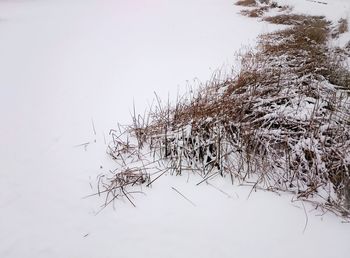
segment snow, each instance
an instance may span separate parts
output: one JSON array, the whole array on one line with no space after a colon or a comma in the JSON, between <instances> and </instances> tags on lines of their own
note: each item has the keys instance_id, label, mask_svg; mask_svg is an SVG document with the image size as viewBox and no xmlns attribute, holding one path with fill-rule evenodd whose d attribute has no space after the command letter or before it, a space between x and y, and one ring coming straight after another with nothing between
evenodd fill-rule
<instances>
[{"instance_id":1,"label":"snow","mask_svg":"<svg viewBox=\"0 0 350 258\"><path fill-rule=\"evenodd\" d=\"M194 176L186 177L164 176L150 189L144 189L146 196L137 194L135 209L127 202L116 202L114 211L111 206L96 215L103 200L97 197L83 198L96 190L96 178L101 172L116 167L105 153L109 129L115 127L117 122L129 123L133 102L141 113L152 100L155 92L162 98L173 96L196 78L206 82L218 67L228 71L234 62L234 53L247 44L255 45L257 35L270 31L277 27L237 14L241 8L233 5L231 0L189 0L185 1L135 0L8 0L0 2L0 190L0 257L150 257L342 257L349 257L350 226L331 214L320 215L321 211L312 211L312 206L292 201L289 194L278 195L261 191L250 194L250 187L233 187L228 180L216 179L209 185L194 186L201 180ZM325 14L334 21L350 13L348 0L334 0L325 5L300 0L290 1L297 11L307 11L313 14ZM171 188L173 187L195 203L195 207Z\"/></svg>"}]
</instances>

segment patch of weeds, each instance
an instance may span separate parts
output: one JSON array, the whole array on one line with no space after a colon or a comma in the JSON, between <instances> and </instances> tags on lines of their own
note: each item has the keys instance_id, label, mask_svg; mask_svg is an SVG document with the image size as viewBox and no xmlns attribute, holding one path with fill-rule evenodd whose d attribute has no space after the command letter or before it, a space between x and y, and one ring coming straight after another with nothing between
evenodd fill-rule
<instances>
[{"instance_id":1,"label":"patch of weeds","mask_svg":"<svg viewBox=\"0 0 350 258\"><path fill-rule=\"evenodd\" d=\"M338 30L340 34L342 34L346 32L348 32L349 28L348 21L347 19L341 18L338 22Z\"/></svg>"},{"instance_id":2,"label":"patch of weeds","mask_svg":"<svg viewBox=\"0 0 350 258\"><path fill-rule=\"evenodd\" d=\"M305 24L303 25L308 25L312 26L314 24L312 20L309 16L305 15L293 14L283 14L279 15L267 17L263 18L265 19L263 20L273 24L290 25L300 25ZM322 16L313 16L314 19L321 20L325 17Z\"/></svg>"},{"instance_id":3,"label":"patch of weeds","mask_svg":"<svg viewBox=\"0 0 350 258\"><path fill-rule=\"evenodd\" d=\"M280 7L277 2L271 2L270 7L273 8L279 8Z\"/></svg>"},{"instance_id":4,"label":"patch of weeds","mask_svg":"<svg viewBox=\"0 0 350 258\"><path fill-rule=\"evenodd\" d=\"M338 23L333 30L332 35L333 38L337 38L342 34L348 32L349 30L348 20L344 18L341 18L338 22Z\"/></svg>"},{"instance_id":5,"label":"patch of weeds","mask_svg":"<svg viewBox=\"0 0 350 258\"><path fill-rule=\"evenodd\" d=\"M342 56L327 46L327 40L330 35L330 23L324 17L299 15L280 15L266 18L268 22L291 25L286 29L261 36L257 51L251 51L241 55L241 71L227 80L212 80L195 92L190 92L179 98L175 104L164 103L157 97L155 103L158 103L142 116L134 114L132 125L111 132L112 142L108 148L108 153L117 162L118 167L113 173L99 180L99 194L106 194L105 205L118 198L127 198L133 205L132 194L137 192L132 187L152 184L164 173L179 175L186 173L197 173L204 179L199 184L219 175L230 178L232 182L245 182L255 180L251 187L260 187L273 191L286 191L294 193L298 199L313 202L319 207L345 217L350 217L350 105L348 79L335 80L340 78L340 74L349 73L341 64ZM338 84L342 89L333 84Z\"/></svg>"},{"instance_id":6,"label":"patch of weeds","mask_svg":"<svg viewBox=\"0 0 350 258\"><path fill-rule=\"evenodd\" d=\"M257 4L255 0L241 0L239 1L234 4L241 6L256 6Z\"/></svg>"},{"instance_id":7,"label":"patch of weeds","mask_svg":"<svg viewBox=\"0 0 350 258\"><path fill-rule=\"evenodd\" d=\"M241 11L241 14L245 16L254 18L261 17L265 12L269 10L269 7L265 6L261 7L260 7L252 9L246 9Z\"/></svg>"},{"instance_id":8,"label":"patch of weeds","mask_svg":"<svg viewBox=\"0 0 350 258\"><path fill-rule=\"evenodd\" d=\"M284 6L280 6L278 7L280 12L285 12L289 13L294 10L293 6L285 5Z\"/></svg>"}]
</instances>

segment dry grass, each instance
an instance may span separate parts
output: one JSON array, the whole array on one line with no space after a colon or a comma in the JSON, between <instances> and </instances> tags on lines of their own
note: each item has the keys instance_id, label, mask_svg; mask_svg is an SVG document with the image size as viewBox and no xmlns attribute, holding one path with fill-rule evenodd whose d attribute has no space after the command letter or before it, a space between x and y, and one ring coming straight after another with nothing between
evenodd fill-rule
<instances>
[{"instance_id":1,"label":"dry grass","mask_svg":"<svg viewBox=\"0 0 350 258\"><path fill-rule=\"evenodd\" d=\"M267 6L262 6L264 7L260 7L252 9L246 9L241 11L241 14L245 16L254 18L261 17L267 10L268 12L269 7Z\"/></svg>"},{"instance_id":2,"label":"dry grass","mask_svg":"<svg viewBox=\"0 0 350 258\"><path fill-rule=\"evenodd\" d=\"M313 20L314 19L319 20L317 21L323 20L324 17L322 16L314 16L312 17L313 19L310 19L310 16L305 15L293 14L282 14L280 15L272 16L264 18L264 20L270 23L276 24L289 25L300 25L305 24L303 25L308 25L312 26L314 24Z\"/></svg>"},{"instance_id":3,"label":"dry grass","mask_svg":"<svg viewBox=\"0 0 350 258\"><path fill-rule=\"evenodd\" d=\"M163 104L159 98L155 99L158 104L143 116L133 115L133 125L111 132L113 140L108 152L119 165L118 169L109 177L101 178L99 193L107 193L105 205L117 198L125 197L132 203L133 185L151 184L166 172L178 175L191 172L199 174L204 182L217 175L228 176L232 181L245 182L249 179L255 178L254 188L258 186L273 191L288 191L294 193L299 199L316 201L317 205L343 216L350 216L350 104L348 92L339 90L329 83L333 75L345 71L340 62L336 63L328 56L335 55L326 45L329 34L329 23L323 17L284 15L266 19L271 22L292 25L287 29L261 36L258 52L249 52L241 56L241 70L237 75L224 81L214 80L205 85L196 92L179 98L175 105ZM349 86L346 81L341 80L337 83L343 87Z\"/></svg>"},{"instance_id":4,"label":"dry grass","mask_svg":"<svg viewBox=\"0 0 350 258\"><path fill-rule=\"evenodd\" d=\"M257 4L255 0L241 0L239 1L234 4L241 6L256 6Z\"/></svg>"},{"instance_id":5,"label":"dry grass","mask_svg":"<svg viewBox=\"0 0 350 258\"><path fill-rule=\"evenodd\" d=\"M280 11L279 9L280 12L285 12L289 13L289 12L293 11L294 7L287 5L283 5L285 6L281 6L279 7Z\"/></svg>"},{"instance_id":6,"label":"dry grass","mask_svg":"<svg viewBox=\"0 0 350 258\"><path fill-rule=\"evenodd\" d=\"M278 8L279 8L279 11L283 12L287 12L292 10L293 9L289 6L281 6L276 2L268 0L258 0L259 4L256 3L254 4L251 3L246 6L250 7L255 6L258 6L252 9L250 8L242 10L241 13L242 15L254 18L260 17L262 16L271 9ZM241 4L239 3L239 5L243 5Z\"/></svg>"},{"instance_id":7,"label":"dry grass","mask_svg":"<svg viewBox=\"0 0 350 258\"><path fill-rule=\"evenodd\" d=\"M338 38L341 34L348 32L349 30L348 20L344 18L341 18L338 22L338 23L334 28L332 33L332 37L334 38Z\"/></svg>"},{"instance_id":8,"label":"dry grass","mask_svg":"<svg viewBox=\"0 0 350 258\"><path fill-rule=\"evenodd\" d=\"M338 22L338 30L340 34L342 34L346 32L348 32L349 28L348 21L347 19L341 18Z\"/></svg>"},{"instance_id":9,"label":"dry grass","mask_svg":"<svg viewBox=\"0 0 350 258\"><path fill-rule=\"evenodd\" d=\"M320 16L288 15L277 15L279 16L265 18L265 20L274 23L286 24L294 26L284 30L262 36L260 44L261 50L265 55L272 53L278 56L283 56L288 53L289 59L288 65L292 68L299 72L308 73L312 73L323 76L330 82L342 88L350 89L350 72L344 65L345 55L329 48L326 44L331 34L330 23Z\"/></svg>"},{"instance_id":10,"label":"dry grass","mask_svg":"<svg viewBox=\"0 0 350 258\"><path fill-rule=\"evenodd\" d=\"M310 17L298 15L278 15L280 16L266 18L265 20L274 23L288 24L295 26L273 33L261 36L260 47L261 51L266 55L272 54L276 56L288 56L288 62L285 63L297 72L308 73L314 73L325 76L326 76L328 80L333 70L333 62L330 63L329 51L326 42L327 42L329 33L329 23L323 17L313 16ZM332 68L329 66L332 63Z\"/></svg>"}]
</instances>

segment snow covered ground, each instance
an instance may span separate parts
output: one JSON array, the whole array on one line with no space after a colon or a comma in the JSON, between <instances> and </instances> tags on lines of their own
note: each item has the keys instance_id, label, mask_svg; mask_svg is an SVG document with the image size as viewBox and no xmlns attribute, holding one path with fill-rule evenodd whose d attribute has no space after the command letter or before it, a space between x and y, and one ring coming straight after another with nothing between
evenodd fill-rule
<instances>
[{"instance_id":1,"label":"snow covered ground","mask_svg":"<svg viewBox=\"0 0 350 258\"><path fill-rule=\"evenodd\" d=\"M279 196L261 191L253 194L248 198L250 187L233 187L225 180L219 179L210 185L195 186L199 179L193 176L189 178L164 176L152 189L145 189L146 196L140 195L135 199L136 209L128 203L119 202L96 215L103 200L96 198L82 198L95 190L96 176L115 166L105 153L109 129L115 127L117 122L130 122L129 114L134 100L140 112L152 101L154 90L163 98L173 96L196 78L206 82L217 68L228 67L234 63L234 52L247 44L254 44L257 35L270 31L276 27L237 14L240 8L233 5L232 0L144 0L0 0L0 246L0 257L67 257L77 258L100 257L323 257L345 258L349 256L350 225L330 214L319 216L321 211L311 211L312 207L305 203L306 215L302 203L290 202L291 196L284 194ZM323 14L333 20L350 15L350 2L346 0L322 0L326 5L304 0L278 0L294 5L296 11ZM195 206L185 200L173 187L191 199ZM86 148L78 145L87 143Z\"/></svg>"}]
</instances>

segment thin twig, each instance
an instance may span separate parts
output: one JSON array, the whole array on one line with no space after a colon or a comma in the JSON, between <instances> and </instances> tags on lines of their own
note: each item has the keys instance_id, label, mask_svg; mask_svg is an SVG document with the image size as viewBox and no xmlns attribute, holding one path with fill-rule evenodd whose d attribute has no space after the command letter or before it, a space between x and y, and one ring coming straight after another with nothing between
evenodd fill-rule
<instances>
[{"instance_id":1,"label":"thin twig","mask_svg":"<svg viewBox=\"0 0 350 258\"><path fill-rule=\"evenodd\" d=\"M180 191L173 187L171 187L172 189L180 195L186 200L194 206L196 206L196 204L194 203L180 192Z\"/></svg>"}]
</instances>

